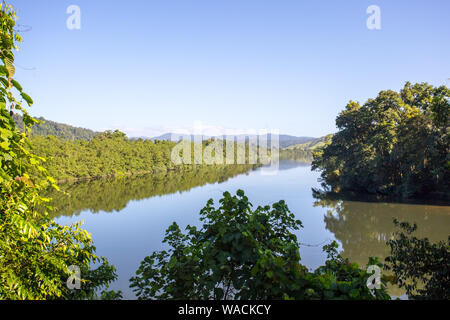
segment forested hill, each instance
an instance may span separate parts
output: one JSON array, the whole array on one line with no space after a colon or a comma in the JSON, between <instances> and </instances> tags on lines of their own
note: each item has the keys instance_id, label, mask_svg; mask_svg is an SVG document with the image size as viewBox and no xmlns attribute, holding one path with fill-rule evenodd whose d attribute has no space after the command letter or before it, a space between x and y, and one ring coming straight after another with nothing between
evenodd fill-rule
<instances>
[{"instance_id":1,"label":"forested hill","mask_svg":"<svg viewBox=\"0 0 450 320\"><path fill-rule=\"evenodd\" d=\"M293 150L307 150L311 151L321 147L325 146L325 141L326 137L332 138L332 135L327 135L329 136L326 136L309 141L305 143L298 144L292 145L286 148L286 149Z\"/></svg>"},{"instance_id":2,"label":"forested hill","mask_svg":"<svg viewBox=\"0 0 450 320\"><path fill-rule=\"evenodd\" d=\"M37 124L32 127L32 135L44 136L48 136L52 135L67 140L90 140L99 133L89 129L81 128L68 125L44 119L45 118L41 117L37 118L41 123ZM23 131L24 127L22 116L18 114L14 114L13 118L17 125L20 130Z\"/></svg>"}]
</instances>

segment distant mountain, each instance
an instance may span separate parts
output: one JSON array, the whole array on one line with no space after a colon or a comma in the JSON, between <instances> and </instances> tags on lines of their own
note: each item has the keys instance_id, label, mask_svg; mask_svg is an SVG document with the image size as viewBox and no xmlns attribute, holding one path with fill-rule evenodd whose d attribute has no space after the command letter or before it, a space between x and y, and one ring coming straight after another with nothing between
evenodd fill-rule
<instances>
[{"instance_id":1,"label":"distant mountain","mask_svg":"<svg viewBox=\"0 0 450 320\"><path fill-rule=\"evenodd\" d=\"M303 144L312 141L313 141L317 138L311 137L299 137L288 135L281 135L279 136L280 142L280 148L286 148L290 146L298 144Z\"/></svg>"},{"instance_id":2,"label":"distant mountain","mask_svg":"<svg viewBox=\"0 0 450 320\"><path fill-rule=\"evenodd\" d=\"M41 117L37 118L41 123L32 127L32 135L46 136L51 135L61 137L68 140L89 140L91 139L100 133L92 130L73 126L45 119L46 118ZM278 135L279 142L279 146L281 149L286 148L309 148L324 140L324 138L305 137L301 137L283 134ZM155 141L156 140L165 141L169 140L176 141L180 139L173 139L173 137L183 136L175 133L167 133L153 138L141 137L134 137L129 139L132 140L142 139ZM220 136L190 135L190 140L207 140L213 138L223 138ZM19 129L23 131L24 130L24 126L22 118L19 114L14 114L13 117ZM247 142L250 140L249 135L242 134L229 137L227 139L232 140L243 139ZM268 133L267 141L270 147L273 135Z\"/></svg>"},{"instance_id":3,"label":"distant mountain","mask_svg":"<svg viewBox=\"0 0 450 320\"><path fill-rule=\"evenodd\" d=\"M42 123L37 124L32 127L32 135L48 136L51 135L63 138L69 140L89 140L100 133L89 129L81 128L68 125L56 122L41 117L37 119ZM13 118L16 123L17 127L22 131L24 130L24 125L23 121L22 116L18 114L14 114Z\"/></svg>"},{"instance_id":4,"label":"distant mountain","mask_svg":"<svg viewBox=\"0 0 450 320\"><path fill-rule=\"evenodd\" d=\"M317 138L307 142L299 144L292 145L281 149L279 155L281 159L287 160L291 160L295 162L311 163L313 160L313 151L316 149L325 145L325 141L326 137Z\"/></svg>"},{"instance_id":5,"label":"distant mountain","mask_svg":"<svg viewBox=\"0 0 450 320\"><path fill-rule=\"evenodd\" d=\"M311 142L317 139L313 137L300 137L289 135L281 134L278 136L279 140L279 144L280 148L286 148L290 146L295 145ZM160 136L151 138L149 139L154 141L157 140L164 141L168 140L177 141L180 139L173 139L173 137L178 137L182 135L174 133L167 133ZM222 138L222 136L218 136L212 137L213 136L195 135L190 135L190 140L193 141L194 139L203 140L207 140L213 138ZM236 135L232 136L231 140L242 139L249 141L249 135L240 134L242 135ZM272 134L268 134L267 141L269 145L272 140ZM230 138L227 139L230 140Z\"/></svg>"}]
</instances>

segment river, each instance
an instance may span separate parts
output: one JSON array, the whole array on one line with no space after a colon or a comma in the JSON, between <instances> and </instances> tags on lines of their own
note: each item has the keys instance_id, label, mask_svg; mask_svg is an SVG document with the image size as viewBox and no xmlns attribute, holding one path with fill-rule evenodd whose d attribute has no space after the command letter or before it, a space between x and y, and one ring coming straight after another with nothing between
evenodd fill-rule
<instances>
[{"instance_id":1,"label":"river","mask_svg":"<svg viewBox=\"0 0 450 320\"><path fill-rule=\"evenodd\" d=\"M337 240L344 257L365 266L370 256L376 256L384 260L389 253L386 242L395 230L392 220L395 216L401 221L414 222L418 224L417 236L427 237L432 241L446 240L450 230L450 206L437 205L333 200L319 201L313 197L312 188L319 188L318 172L312 172L309 164L291 160L281 160L278 173L271 175L263 175L260 169L231 169L217 173L212 170L179 176L150 177L146 176L83 182L62 186L72 197L59 194L53 195L57 209L54 214L55 220L62 225L84 220L83 228L91 233L99 256L105 256L117 269L119 277L109 288L122 291L125 299L136 298L129 287L129 280L135 273L141 260L154 251L164 249L162 242L167 227L175 220L182 228L188 224L199 226L199 212L211 197L217 203L225 190L233 193L242 188L254 206L271 204L282 199L286 201L290 210L302 221L304 228L297 232L301 247L302 263L309 268L315 268L324 263L326 256L320 248L333 240ZM403 291L390 285L389 291L392 296L401 296Z\"/></svg>"}]
</instances>

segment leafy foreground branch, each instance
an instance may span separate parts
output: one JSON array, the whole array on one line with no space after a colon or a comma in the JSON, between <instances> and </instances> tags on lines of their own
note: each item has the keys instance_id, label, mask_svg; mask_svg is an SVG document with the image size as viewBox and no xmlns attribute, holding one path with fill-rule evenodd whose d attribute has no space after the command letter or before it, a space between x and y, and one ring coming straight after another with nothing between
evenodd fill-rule
<instances>
[{"instance_id":1,"label":"leafy foreground branch","mask_svg":"<svg viewBox=\"0 0 450 320\"><path fill-rule=\"evenodd\" d=\"M295 219L283 200L270 206L259 207L253 210L252 205L241 189L235 197L226 191L221 199L219 208L215 208L211 199L199 214L203 225L200 229L188 225L184 235L176 223L168 227L164 241L171 247L168 251L155 252L143 260L135 277L131 278L131 286L139 299L390 299L383 279L379 289L368 289L367 281L371 274L338 255L336 242L322 248L329 254L325 265L311 272L300 263L299 244L293 231L302 227L302 223ZM380 264L374 259L370 259L369 264Z\"/></svg>"},{"instance_id":2,"label":"leafy foreground branch","mask_svg":"<svg viewBox=\"0 0 450 320\"><path fill-rule=\"evenodd\" d=\"M22 104L24 100L30 107L34 101L23 90L19 83L13 79L15 72L13 50L17 49L16 43L23 39L14 31L15 22L17 18L12 7L3 2L0 5L0 58L3 64L0 65L0 299L80 299L95 298L97 290L104 288L117 277L114 268L105 259L96 256L91 236L77 224L70 226L61 226L50 219L48 213L51 209L48 205L49 200L42 197L41 192L50 185L57 187L42 165L45 159L37 156L29 151L30 143L28 137L31 127L38 121L29 116ZM81 289L76 291L70 290L67 285L67 281L72 275L68 267L73 265L77 266L81 272ZM13 118L14 112L21 112L26 132L21 132L16 126ZM33 171L40 172L42 179L32 179L29 174ZM109 298L118 296L114 293L106 291L102 296ZM92 270L91 264L100 264L99 268ZM45 208L43 212L37 208Z\"/></svg>"}]
</instances>

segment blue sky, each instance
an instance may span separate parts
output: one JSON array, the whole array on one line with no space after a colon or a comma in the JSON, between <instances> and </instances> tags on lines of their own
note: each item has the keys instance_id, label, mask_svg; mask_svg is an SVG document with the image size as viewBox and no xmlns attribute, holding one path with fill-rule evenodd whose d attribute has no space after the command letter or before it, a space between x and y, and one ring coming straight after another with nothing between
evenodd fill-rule
<instances>
[{"instance_id":1,"label":"blue sky","mask_svg":"<svg viewBox=\"0 0 450 320\"><path fill-rule=\"evenodd\" d=\"M179 128L190 128L197 121L211 127L265 129L278 129L281 133L310 136L320 136L336 131L334 120L350 99L362 102L385 89L400 89L406 81L449 85L450 71L450 1L419 1L343 0L339 1L263 0L70 0L10 0L18 12L19 24L33 27L23 34L24 42L16 56L17 72L16 77L35 102L31 114L68 124L99 130L119 128L131 136L151 136ZM81 8L81 30L70 30L66 28L67 8L72 3ZM367 7L374 4L381 8L381 30L370 30L366 27Z\"/></svg>"}]
</instances>

